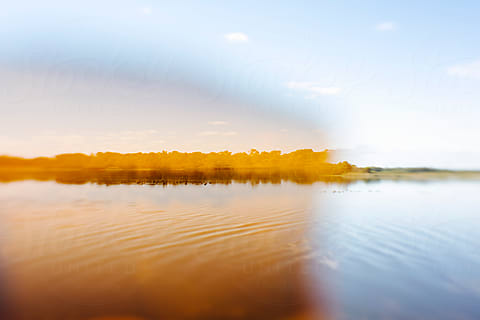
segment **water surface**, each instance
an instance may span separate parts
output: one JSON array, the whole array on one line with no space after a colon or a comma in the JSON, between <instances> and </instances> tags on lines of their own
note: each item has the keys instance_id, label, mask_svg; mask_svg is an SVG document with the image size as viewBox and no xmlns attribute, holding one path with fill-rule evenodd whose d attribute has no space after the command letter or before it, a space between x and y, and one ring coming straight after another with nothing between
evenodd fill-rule
<instances>
[{"instance_id":1,"label":"water surface","mask_svg":"<svg viewBox=\"0 0 480 320\"><path fill-rule=\"evenodd\" d=\"M303 184L281 181L259 181L255 183L150 185L126 184L75 184L25 180L0 184L0 295L1 311L8 319L134 319L453 319L480 319L480 232L478 183L472 181L343 183L327 182Z\"/></svg>"}]
</instances>

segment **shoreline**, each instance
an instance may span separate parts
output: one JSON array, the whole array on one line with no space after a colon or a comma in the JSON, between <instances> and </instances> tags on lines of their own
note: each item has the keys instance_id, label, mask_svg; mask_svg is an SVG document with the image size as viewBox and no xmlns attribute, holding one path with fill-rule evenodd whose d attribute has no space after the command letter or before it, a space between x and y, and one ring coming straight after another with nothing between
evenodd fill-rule
<instances>
[{"instance_id":1,"label":"shoreline","mask_svg":"<svg viewBox=\"0 0 480 320\"><path fill-rule=\"evenodd\" d=\"M179 184L229 184L234 182L255 184L264 183L271 183L276 184L284 182L291 182L299 184L312 184L318 182L348 184L362 181L366 182L385 181L416 181L420 182L454 180L471 181L480 181L480 171L466 171L444 170L425 168L358 168L353 166L352 171L346 173L334 174L305 169L254 168L250 169L229 168L205 169L134 169L109 168L101 169L71 168L9 167L0 167L0 182L6 183L25 180L48 181L55 181L60 183L73 184L95 183L108 185L115 184L139 184L156 185Z\"/></svg>"}]
</instances>

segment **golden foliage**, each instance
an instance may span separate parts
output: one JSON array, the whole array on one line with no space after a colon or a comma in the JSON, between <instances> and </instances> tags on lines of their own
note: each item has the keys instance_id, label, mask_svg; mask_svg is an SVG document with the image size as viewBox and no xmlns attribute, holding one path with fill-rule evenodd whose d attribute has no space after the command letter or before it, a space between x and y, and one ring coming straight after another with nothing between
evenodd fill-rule
<instances>
[{"instance_id":1,"label":"golden foliage","mask_svg":"<svg viewBox=\"0 0 480 320\"><path fill-rule=\"evenodd\" d=\"M253 149L248 153L237 153L233 154L229 151L205 153L198 152L184 153L175 151L171 152L143 153L131 153L125 154L109 152L101 152L89 155L79 153L58 155L51 158L42 157L31 159L4 156L0 157L0 168L40 169L47 170L117 169L122 170L172 170L195 171L228 170L274 170L279 171L302 170L319 173L338 175L352 171L352 166L346 162L336 164L328 163L328 151L316 152L310 149L305 149L283 154L279 151L261 152Z\"/></svg>"}]
</instances>

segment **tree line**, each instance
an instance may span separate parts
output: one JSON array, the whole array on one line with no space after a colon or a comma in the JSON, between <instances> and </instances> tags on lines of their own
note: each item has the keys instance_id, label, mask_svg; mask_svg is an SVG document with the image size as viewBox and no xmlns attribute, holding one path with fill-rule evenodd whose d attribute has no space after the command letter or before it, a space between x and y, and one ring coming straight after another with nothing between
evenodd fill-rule
<instances>
[{"instance_id":1,"label":"tree line","mask_svg":"<svg viewBox=\"0 0 480 320\"><path fill-rule=\"evenodd\" d=\"M144 170L173 170L196 171L223 170L304 170L320 172L327 174L342 174L352 171L353 166L346 162L334 164L328 162L328 150L317 152L310 149L300 149L286 154L279 151L261 152L253 149L249 152L233 153L228 151L204 153L200 152L193 152L189 153L174 151L169 152L131 153L100 152L88 155L81 153L60 154L54 157L39 157L31 159L16 157L0 156L0 167L4 168L43 169L53 170L57 169L70 170L95 169Z\"/></svg>"}]
</instances>

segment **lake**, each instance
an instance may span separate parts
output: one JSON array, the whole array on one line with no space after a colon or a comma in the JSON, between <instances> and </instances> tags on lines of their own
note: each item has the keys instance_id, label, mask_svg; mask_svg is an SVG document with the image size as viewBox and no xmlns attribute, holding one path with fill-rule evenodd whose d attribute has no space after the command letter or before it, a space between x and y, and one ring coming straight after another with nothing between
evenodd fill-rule
<instances>
[{"instance_id":1,"label":"lake","mask_svg":"<svg viewBox=\"0 0 480 320\"><path fill-rule=\"evenodd\" d=\"M430 181L320 182L297 183L292 181L245 180L226 183L132 183L125 177L122 181L95 182L81 181L23 180L0 183L0 311L3 319L480 319L480 211L479 182L455 180Z\"/></svg>"}]
</instances>

